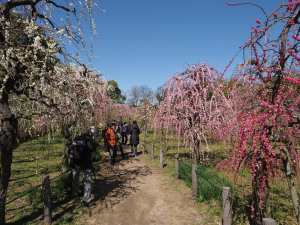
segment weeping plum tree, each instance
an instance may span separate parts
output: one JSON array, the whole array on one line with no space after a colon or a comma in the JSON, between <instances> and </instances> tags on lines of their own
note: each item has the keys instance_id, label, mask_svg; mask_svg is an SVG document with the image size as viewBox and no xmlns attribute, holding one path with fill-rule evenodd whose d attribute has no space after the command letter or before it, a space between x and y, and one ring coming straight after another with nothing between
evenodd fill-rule
<instances>
[{"instance_id":1,"label":"weeping plum tree","mask_svg":"<svg viewBox=\"0 0 300 225\"><path fill-rule=\"evenodd\" d=\"M105 111L107 112L102 116L102 122L109 123L114 120L118 120L123 121L128 120L131 116L132 112L132 108L127 104L110 104L109 109Z\"/></svg>"},{"instance_id":2,"label":"weeping plum tree","mask_svg":"<svg viewBox=\"0 0 300 225\"><path fill-rule=\"evenodd\" d=\"M237 95L241 94L245 89L251 89L251 95L247 98L236 98L236 104L245 107L240 107L238 133L237 142L231 156L220 165L233 170L236 177L242 167L248 168L251 174L252 182L252 197L251 216L259 220L263 217L270 217L269 200L270 184L276 181L278 174L284 174L290 190L298 223L300 225L299 198L296 189L295 176L299 167L299 154L297 150L299 146L300 122L300 80L299 67L300 63L299 50L300 39L299 35L300 2L296 0L283 1L274 12L268 15L263 11L266 17L264 21L256 20L257 25L251 28L251 39L242 47L251 49L251 58L240 65L239 74L235 76L236 83L245 88L235 86ZM255 4L247 3L227 3L231 5Z\"/></svg>"},{"instance_id":3,"label":"weeping plum tree","mask_svg":"<svg viewBox=\"0 0 300 225\"><path fill-rule=\"evenodd\" d=\"M32 132L32 129L25 129L25 125L35 129L56 129L60 127L72 128L76 125L85 125L84 121L89 121L93 118L95 109L104 110L104 105L95 105L107 100L105 85L97 75L84 66L76 66L70 62L77 63L79 59L76 55L68 54L65 50L66 41L84 50L81 21L82 17L89 19L94 31L93 11L96 5L93 1L83 1L25 0L0 0L0 11L0 131L1 168L0 187L0 225L5 223L5 204L11 169L12 153L18 142L18 127L23 127L22 132ZM51 15L59 15L59 11L63 17L53 19Z\"/></svg>"},{"instance_id":4,"label":"weeping plum tree","mask_svg":"<svg viewBox=\"0 0 300 225\"><path fill-rule=\"evenodd\" d=\"M200 161L201 153L200 147L204 144L207 146L207 135L214 131L221 130L216 127L220 126L225 119L221 112L225 105L224 102L227 102L223 89L225 83L220 72L205 64L200 64L196 65L192 65L184 72L171 77L164 88L164 95L154 119L154 129L175 129L177 133L183 135L185 142L191 141L193 146L192 153L192 158L195 163Z\"/></svg>"},{"instance_id":5,"label":"weeping plum tree","mask_svg":"<svg viewBox=\"0 0 300 225\"><path fill-rule=\"evenodd\" d=\"M74 129L79 129L74 133L73 131L72 137L82 131L83 129L100 120L102 116L106 113L109 107L112 103L112 99L108 95L108 87L106 82L99 77L96 73L91 70L85 68L79 70L76 78L73 69L72 72L68 77L73 78L73 82L70 83L65 89L67 105L68 109L66 119L64 124L68 124Z\"/></svg>"},{"instance_id":6,"label":"weeping plum tree","mask_svg":"<svg viewBox=\"0 0 300 225\"><path fill-rule=\"evenodd\" d=\"M115 118L117 118L121 121L123 121L128 120L131 116L132 112L131 107L127 104L118 104L120 105L115 105L115 107L117 110L117 115L119 115Z\"/></svg>"}]
</instances>

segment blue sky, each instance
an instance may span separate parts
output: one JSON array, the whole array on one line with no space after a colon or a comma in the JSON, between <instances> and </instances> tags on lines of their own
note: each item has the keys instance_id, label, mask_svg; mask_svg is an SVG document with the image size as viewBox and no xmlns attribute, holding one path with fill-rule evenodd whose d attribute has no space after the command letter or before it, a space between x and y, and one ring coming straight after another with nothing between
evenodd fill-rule
<instances>
[{"instance_id":1,"label":"blue sky","mask_svg":"<svg viewBox=\"0 0 300 225\"><path fill-rule=\"evenodd\" d=\"M227 1L219 0L210 0L204 1L196 0L100 0L100 5L106 12L98 12L95 18L99 37L93 44L93 50L98 57L93 57L92 66L103 74L107 80L115 79L124 93L134 85L149 85L154 91L171 76L185 68L187 63L193 64L205 60L222 72L233 56L239 51L239 46L249 40L250 27L256 26L255 19L264 20L264 15L260 9L251 5L233 6L226 5ZM263 7L269 15L280 5L281 0L250 0L246 2L258 4ZM233 67L225 76L230 77Z\"/></svg>"}]
</instances>

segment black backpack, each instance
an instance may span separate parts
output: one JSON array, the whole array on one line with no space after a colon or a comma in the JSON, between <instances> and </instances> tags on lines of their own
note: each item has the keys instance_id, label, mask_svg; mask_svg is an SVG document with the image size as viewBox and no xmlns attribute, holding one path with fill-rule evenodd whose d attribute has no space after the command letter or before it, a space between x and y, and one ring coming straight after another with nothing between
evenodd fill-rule
<instances>
[{"instance_id":1,"label":"black backpack","mask_svg":"<svg viewBox=\"0 0 300 225\"><path fill-rule=\"evenodd\" d=\"M68 149L67 153L67 157L70 159L74 159L78 160L83 158L83 152L86 147L87 149L87 141L85 137L81 135L74 138Z\"/></svg>"}]
</instances>

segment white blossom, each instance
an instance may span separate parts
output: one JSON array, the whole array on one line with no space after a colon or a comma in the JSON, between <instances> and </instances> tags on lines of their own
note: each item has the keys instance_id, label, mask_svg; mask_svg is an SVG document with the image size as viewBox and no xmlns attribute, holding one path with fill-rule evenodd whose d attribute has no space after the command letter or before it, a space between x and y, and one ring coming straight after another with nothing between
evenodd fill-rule
<instances>
[{"instance_id":1,"label":"white blossom","mask_svg":"<svg viewBox=\"0 0 300 225\"><path fill-rule=\"evenodd\" d=\"M34 47L39 49L42 48L41 44L40 40L41 42L41 37L40 36L36 36L34 40L34 44L33 45Z\"/></svg>"}]
</instances>

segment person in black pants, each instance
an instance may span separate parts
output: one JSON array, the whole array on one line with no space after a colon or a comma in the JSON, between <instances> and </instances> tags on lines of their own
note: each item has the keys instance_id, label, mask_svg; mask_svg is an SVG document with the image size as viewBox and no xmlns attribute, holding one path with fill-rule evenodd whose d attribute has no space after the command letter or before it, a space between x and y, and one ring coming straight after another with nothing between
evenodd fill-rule
<instances>
[{"instance_id":1,"label":"person in black pants","mask_svg":"<svg viewBox=\"0 0 300 225\"><path fill-rule=\"evenodd\" d=\"M119 126L115 128L117 129L115 130L117 143L116 147L116 151L120 151L121 153L121 157L124 158L123 145L121 131L121 127Z\"/></svg>"},{"instance_id":2,"label":"person in black pants","mask_svg":"<svg viewBox=\"0 0 300 225\"><path fill-rule=\"evenodd\" d=\"M94 132L93 134L94 129L90 128L82 135L75 138L69 147L70 151L75 152L71 160L70 165L72 169L72 191L73 197L78 197L79 181L80 172L82 172L84 177L83 182L84 180L84 185L83 206L90 207L96 204L91 200L92 184L92 178L91 174L92 170L92 155L91 157L92 152L96 151L96 143L93 138Z\"/></svg>"},{"instance_id":3,"label":"person in black pants","mask_svg":"<svg viewBox=\"0 0 300 225\"><path fill-rule=\"evenodd\" d=\"M140 129L138 126L136 121L133 121L133 123L131 129L129 130L130 140L131 150L132 152L132 156L136 157L137 155L137 147L139 143L139 139Z\"/></svg>"},{"instance_id":4,"label":"person in black pants","mask_svg":"<svg viewBox=\"0 0 300 225\"><path fill-rule=\"evenodd\" d=\"M128 134L129 130L128 127L127 122L124 122L122 126L121 127L122 143L123 146L126 146L128 139Z\"/></svg>"}]
</instances>

